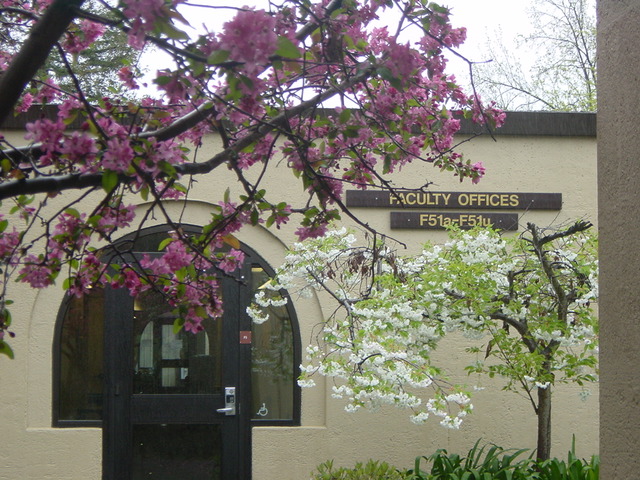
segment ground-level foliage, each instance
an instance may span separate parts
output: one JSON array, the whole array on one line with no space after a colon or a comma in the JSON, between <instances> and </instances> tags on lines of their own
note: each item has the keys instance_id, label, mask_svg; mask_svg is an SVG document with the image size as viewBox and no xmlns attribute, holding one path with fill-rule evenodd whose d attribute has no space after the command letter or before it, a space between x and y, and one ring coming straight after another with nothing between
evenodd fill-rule
<instances>
[{"instance_id":1,"label":"ground-level foliage","mask_svg":"<svg viewBox=\"0 0 640 480\"><path fill-rule=\"evenodd\" d=\"M533 454L528 453L526 449L504 449L495 445L480 446L479 440L466 455L451 453L441 449L428 456L417 457L413 469L399 469L385 462L371 460L366 463L357 463L353 468L343 467L335 467L332 461L328 461L318 466L316 471L312 473L311 480L598 480L600 463L599 456L595 455L588 460L578 458L575 454L575 439L574 444L569 452L566 460L555 458L540 461L533 458Z\"/></svg>"}]
</instances>

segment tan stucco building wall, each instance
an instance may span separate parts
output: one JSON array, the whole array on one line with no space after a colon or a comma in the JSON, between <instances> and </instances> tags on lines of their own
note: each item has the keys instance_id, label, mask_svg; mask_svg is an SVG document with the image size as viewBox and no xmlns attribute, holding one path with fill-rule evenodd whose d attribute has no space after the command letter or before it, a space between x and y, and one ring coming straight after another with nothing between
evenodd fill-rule
<instances>
[{"instance_id":1,"label":"tan stucco building wall","mask_svg":"<svg viewBox=\"0 0 640 480\"><path fill-rule=\"evenodd\" d=\"M409 413L388 408L375 413L346 414L340 401L331 398L331 383L320 380L315 388L302 390L301 426L291 427L257 427L253 429L252 458L254 480L303 480L317 464L329 459L346 466L371 458L388 461L398 466L410 467L416 456L429 454L440 447L463 454L478 438L506 447L535 447L535 417L528 400L500 390L501 382L487 379L466 379L462 369L467 359L462 341L451 341L441 346L439 354L457 378L486 387L474 397L475 411L459 431L445 430L434 421L418 427L409 422ZM0 423L4 440L0 452L0 479L99 479L101 474L101 430L96 428L52 428L52 345L56 315L63 298L63 291L57 287L38 292L20 285L14 285L15 360L0 359ZM559 224L581 218L597 223L596 144L593 116L546 114L514 114L504 132L493 139L485 135L459 147L473 162L482 161L488 169L486 177L477 185L459 181L429 166L414 166L404 169L396 179L397 186L418 187L431 180L433 191L562 193L563 203L560 211L517 211L520 224L532 222L542 226ZM564 456L571 446L572 435L576 434L578 455L587 456L598 452L598 386L593 384L591 397L584 402L579 399L577 387L559 386L555 391L553 418L553 455ZM275 267L283 260L286 245L295 241L295 225L287 225L279 230L247 228L237 236ZM235 184L232 176L217 171L211 178L201 178L195 186L184 217L189 223L202 224L208 220L208 204L217 202L228 185L233 192ZM407 253L417 252L425 240L442 241L447 235L439 231L389 229L389 208L356 208L353 213L373 227L390 234L407 245ZM293 301L299 321L303 347L310 342L312 329L332 307L324 298ZM282 175L272 177L267 185L270 190L281 192L282 200L299 197L301 188L285 170ZM214 139L199 153L205 157L216 149Z\"/></svg>"}]
</instances>

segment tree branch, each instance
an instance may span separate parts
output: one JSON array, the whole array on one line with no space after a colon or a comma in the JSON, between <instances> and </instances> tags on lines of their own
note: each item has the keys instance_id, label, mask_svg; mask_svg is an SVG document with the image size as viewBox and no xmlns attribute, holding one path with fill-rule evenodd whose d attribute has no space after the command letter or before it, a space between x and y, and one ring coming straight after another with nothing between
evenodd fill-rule
<instances>
[{"instance_id":1,"label":"tree branch","mask_svg":"<svg viewBox=\"0 0 640 480\"><path fill-rule=\"evenodd\" d=\"M564 230L556 232L552 234L543 237L539 239L540 245L543 245L559 238L567 237L579 232L586 231L594 225L590 222L580 220L570 227ZM537 228L533 223L528 223L527 228L533 235L535 230L537 232Z\"/></svg>"},{"instance_id":2,"label":"tree branch","mask_svg":"<svg viewBox=\"0 0 640 480\"><path fill-rule=\"evenodd\" d=\"M23 91L30 80L34 77L38 70L45 62L54 46L76 16L76 8L80 7L84 0L54 0L34 27L18 53L13 59L9 67L0 77L0 125L11 114Z\"/></svg>"},{"instance_id":3,"label":"tree branch","mask_svg":"<svg viewBox=\"0 0 640 480\"><path fill-rule=\"evenodd\" d=\"M530 336L529 332L528 327L525 323L519 321L500 312L494 312L489 314L490 318L496 320L500 320L515 328L520 335L523 341L531 353L536 351L538 346L534 339Z\"/></svg>"},{"instance_id":4,"label":"tree branch","mask_svg":"<svg viewBox=\"0 0 640 480\"><path fill-rule=\"evenodd\" d=\"M591 222L579 221L570 227L564 230L540 238L538 228L533 224L528 222L527 227L532 237L530 242L546 276L552 287L558 302L557 308L558 320L566 325L568 316L569 297L554 271L552 264L547 257L548 252L544 249L544 245L559 238L563 238L582 231L586 230L592 226ZM552 348L550 343L549 348Z\"/></svg>"},{"instance_id":5,"label":"tree branch","mask_svg":"<svg viewBox=\"0 0 640 480\"><path fill-rule=\"evenodd\" d=\"M188 175L207 174L228 160L235 157L241 151L272 131L285 126L290 118L302 116L333 96L348 89L366 80L373 72L375 67L370 65L361 70L358 74L339 85L332 87L310 99L282 112L269 121L255 127L252 132L241 138L233 144L205 162L184 164L176 166L176 172L181 175ZM85 174L76 173L62 176L40 177L29 179L23 179L0 184L0 200L23 194L34 194L101 186L103 173ZM155 137L164 138L168 135L167 131L176 132L180 130L174 123L169 129L159 131L154 134L149 133L145 138ZM182 128L197 120L197 113L193 116L179 124ZM126 183L132 179L121 174L120 181ZM202 111L198 114L203 115Z\"/></svg>"}]
</instances>

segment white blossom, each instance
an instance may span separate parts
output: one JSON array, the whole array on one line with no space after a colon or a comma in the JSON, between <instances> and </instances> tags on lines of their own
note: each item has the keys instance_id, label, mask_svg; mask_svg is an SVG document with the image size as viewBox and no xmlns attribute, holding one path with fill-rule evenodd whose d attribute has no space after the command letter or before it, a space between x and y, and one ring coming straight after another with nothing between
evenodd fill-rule
<instances>
[{"instance_id":1,"label":"white blossom","mask_svg":"<svg viewBox=\"0 0 640 480\"><path fill-rule=\"evenodd\" d=\"M273 280L265 284L247 311L254 321L268 318L268 308L285 306L286 298L279 294L284 287L290 295L311 296L316 291L328 291L337 301L337 309L314 331L319 343L308 347L305 365L301 366L301 386L313 386L312 375L326 375L339 383L332 390L332 397L344 399L346 412L363 408L374 410L386 404L413 410L411 421L418 424L435 417L447 428L458 428L473 408L469 394L458 392L461 386L451 385L443 377L446 372L432 366L432 352L446 333L460 331L467 338L475 341L489 335L492 342L517 339L518 333L514 328L506 335L501 320L494 320L495 311L515 322L526 322L532 340L544 346L550 342L560 344L550 362L557 382L570 364L573 375L585 376L588 372L579 362L597 353L597 331L589 306L597 297L597 261L583 262L582 254L569 243L553 247L557 279L561 282L575 274L574 263L581 262L580 287L565 324L554 317L557 303L556 292L527 246L514 256L510 249L517 248L517 241L507 241L489 230L457 233L446 245L425 246L421 253L412 257L399 257L385 245L376 250L356 246L357 236L343 228L329 231L323 238L309 239L294 245ZM527 385L542 389L552 387L531 365L516 357L509 360L521 367L511 380L518 387L523 370L530 373L522 378ZM500 348L494 345L493 357L500 359ZM479 364L474 367L481 373L489 368Z\"/></svg>"}]
</instances>

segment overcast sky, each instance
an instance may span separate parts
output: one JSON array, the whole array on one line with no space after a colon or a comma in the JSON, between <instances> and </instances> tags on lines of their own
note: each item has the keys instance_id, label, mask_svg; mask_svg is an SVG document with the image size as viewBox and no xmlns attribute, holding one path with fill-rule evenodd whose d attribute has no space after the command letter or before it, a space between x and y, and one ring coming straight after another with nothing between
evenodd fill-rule
<instances>
[{"instance_id":1,"label":"overcast sky","mask_svg":"<svg viewBox=\"0 0 640 480\"><path fill-rule=\"evenodd\" d=\"M528 34L531 30L530 21L527 15L527 10L531 2L526 0L441 0L442 5L450 7L452 13L451 20L454 27L467 27L467 40L459 50L460 53L470 60L479 62L491 59L486 52L487 42L502 42L507 46L511 45L515 46L515 40L519 34ZM461 75L468 71L467 65L452 59L450 65L460 82L465 83Z\"/></svg>"},{"instance_id":2,"label":"overcast sky","mask_svg":"<svg viewBox=\"0 0 640 480\"><path fill-rule=\"evenodd\" d=\"M464 56L473 61L484 61L489 60L489 56L485 53L485 47L488 41L497 40L496 35L500 34L505 45L511 45L518 34L527 34L530 30L530 23L526 13L529 4L529 0L440 0L441 5L450 7L452 11L452 24L456 27L467 27L467 40L459 51ZM188 19L193 27L199 30L204 22L210 31L214 31L225 21L231 18L234 14L233 10L209 9L210 15L203 15L204 9L183 9L183 13ZM235 6L254 5L259 8L267 8L268 0L199 0L193 0L194 3L210 5L231 5ZM457 62L453 58L449 68L458 78L459 82L465 84L465 77L469 67L462 62ZM162 58L157 52L148 59L150 68L153 72L157 66L164 63Z\"/></svg>"},{"instance_id":3,"label":"overcast sky","mask_svg":"<svg viewBox=\"0 0 640 480\"><path fill-rule=\"evenodd\" d=\"M440 0L441 5L452 8L452 23L456 26L463 26L468 28L468 40L464 50L472 51L485 43L488 37L500 28L507 39L513 38L519 33L526 33L529 28L529 21L526 14L526 10L529 4L529 0ZM255 5L259 8L266 8L268 0L237 0L233 2L221 0L210 0L200 4L219 5ZM211 15L206 24L211 23L211 18L215 18L215 24L222 23L224 18L229 18L234 15L232 10L226 10L210 9ZM202 22L202 9L196 9L196 16L190 16L189 20L193 23L194 27Z\"/></svg>"},{"instance_id":4,"label":"overcast sky","mask_svg":"<svg viewBox=\"0 0 640 480\"><path fill-rule=\"evenodd\" d=\"M465 26L468 31L468 38L460 52L474 61L479 61L488 59L483 53L483 46L500 30L506 44L512 42L518 34L527 33L530 29L530 24L526 13L530 0L440 0L441 5L452 8L452 22L454 26ZM236 0L235 6L252 4L264 8L268 4L267 0ZM212 16L221 19L214 23L222 22L221 17L229 17L234 14L230 11L212 10ZM235 3L221 0L210 0L209 5L233 5ZM201 23L198 19L189 18L195 25ZM198 18L201 18L202 10L198 9Z\"/></svg>"}]
</instances>

